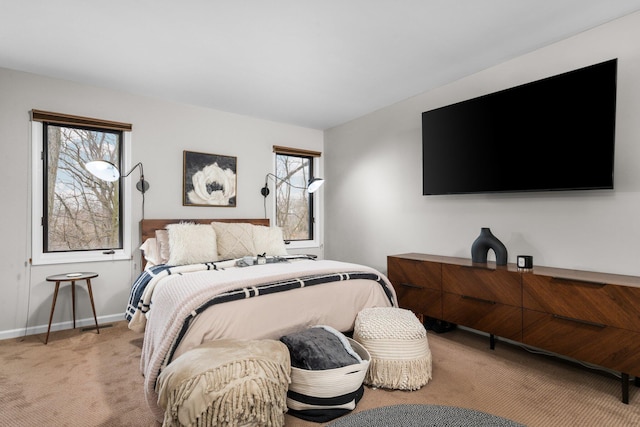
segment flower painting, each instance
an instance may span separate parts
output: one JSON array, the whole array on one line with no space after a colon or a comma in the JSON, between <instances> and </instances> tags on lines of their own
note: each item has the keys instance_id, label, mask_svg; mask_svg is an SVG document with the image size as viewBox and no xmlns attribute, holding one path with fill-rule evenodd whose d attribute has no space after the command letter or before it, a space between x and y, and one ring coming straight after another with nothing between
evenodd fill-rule
<instances>
[{"instance_id":1,"label":"flower painting","mask_svg":"<svg viewBox=\"0 0 640 427\"><path fill-rule=\"evenodd\" d=\"M235 157L184 151L183 201L183 206L215 206L236 207L237 163L237 158Z\"/></svg>"}]
</instances>

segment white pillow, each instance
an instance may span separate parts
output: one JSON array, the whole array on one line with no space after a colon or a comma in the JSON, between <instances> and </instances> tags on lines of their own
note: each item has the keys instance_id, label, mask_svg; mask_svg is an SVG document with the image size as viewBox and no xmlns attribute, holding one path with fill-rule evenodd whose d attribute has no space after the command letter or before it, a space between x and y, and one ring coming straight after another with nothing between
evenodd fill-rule
<instances>
[{"instance_id":1,"label":"white pillow","mask_svg":"<svg viewBox=\"0 0 640 427\"><path fill-rule=\"evenodd\" d=\"M218 259L216 236L214 229L210 226L206 224L197 224L181 223L167 225L169 237L170 254L168 264L173 265L181 265L217 261Z\"/></svg>"},{"instance_id":2,"label":"white pillow","mask_svg":"<svg viewBox=\"0 0 640 427\"><path fill-rule=\"evenodd\" d=\"M146 265L145 268L146 268L163 263L160 260L158 255L157 242L155 238L147 238L144 242L139 248L141 250L144 257L146 261Z\"/></svg>"},{"instance_id":3,"label":"white pillow","mask_svg":"<svg viewBox=\"0 0 640 427\"><path fill-rule=\"evenodd\" d=\"M279 227L253 226L253 240L257 254L264 254L272 256L281 256L288 255L284 242L282 229Z\"/></svg>"},{"instance_id":4,"label":"white pillow","mask_svg":"<svg viewBox=\"0 0 640 427\"><path fill-rule=\"evenodd\" d=\"M168 230L164 229L156 230L155 233L157 245L157 255L160 262L157 264L164 264L168 263L169 258L170 254L170 248Z\"/></svg>"},{"instance_id":5,"label":"white pillow","mask_svg":"<svg viewBox=\"0 0 640 427\"><path fill-rule=\"evenodd\" d=\"M253 239L252 225L248 223L234 223L212 222L211 227L216 233L218 251L220 259L234 259L241 258L245 256L255 256L258 252L256 251Z\"/></svg>"}]
</instances>

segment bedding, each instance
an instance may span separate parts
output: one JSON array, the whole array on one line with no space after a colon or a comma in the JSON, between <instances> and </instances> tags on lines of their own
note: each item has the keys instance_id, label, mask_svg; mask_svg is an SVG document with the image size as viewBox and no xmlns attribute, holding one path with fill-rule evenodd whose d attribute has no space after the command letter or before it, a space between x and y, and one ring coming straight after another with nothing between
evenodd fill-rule
<instances>
[{"instance_id":1,"label":"bedding","mask_svg":"<svg viewBox=\"0 0 640 427\"><path fill-rule=\"evenodd\" d=\"M318 325L326 325L341 332L352 331L358 311L368 307L397 306L396 294L387 278L376 270L362 265L329 260L291 259L284 256L270 256L268 264L245 266L236 259L173 266L165 264L149 266L133 284L126 313L130 328L144 332L144 336L140 368L144 376L146 401L158 420L162 421L163 413L157 402L156 382L163 369L181 355L205 342L223 339L274 339ZM149 237L155 237L155 232L147 231Z\"/></svg>"},{"instance_id":2,"label":"bedding","mask_svg":"<svg viewBox=\"0 0 640 427\"><path fill-rule=\"evenodd\" d=\"M218 252L216 235L214 229L210 225L204 224L171 224L167 226L169 237L170 254L167 263L171 265L181 265L217 261L218 259Z\"/></svg>"},{"instance_id":3,"label":"bedding","mask_svg":"<svg viewBox=\"0 0 640 427\"><path fill-rule=\"evenodd\" d=\"M229 224L217 222L212 222L211 225L215 231L218 244L218 248L221 258L226 259L230 259L241 258L246 255L253 255L257 254L253 237L253 230L254 226L250 224L240 223Z\"/></svg>"},{"instance_id":4,"label":"bedding","mask_svg":"<svg viewBox=\"0 0 640 427\"><path fill-rule=\"evenodd\" d=\"M167 264L170 256L169 241L169 235L167 229L162 229L160 230L156 230L155 232L157 247L156 254L157 252L157 260L155 261L156 265L161 264Z\"/></svg>"}]
</instances>

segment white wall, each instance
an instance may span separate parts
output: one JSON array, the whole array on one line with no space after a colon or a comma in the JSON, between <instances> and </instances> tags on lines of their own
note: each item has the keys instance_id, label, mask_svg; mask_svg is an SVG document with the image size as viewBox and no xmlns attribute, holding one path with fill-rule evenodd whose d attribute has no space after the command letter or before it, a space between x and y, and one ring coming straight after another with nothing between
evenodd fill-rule
<instances>
[{"instance_id":1,"label":"white wall","mask_svg":"<svg viewBox=\"0 0 640 427\"><path fill-rule=\"evenodd\" d=\"M325 175L327 182L325 188L327 219L325 231L325 257L367 264L386 272L386 255L410 252L418 252L470 258L470 248L481 227L489 227L508 249L510 263L519 254L534 255L534 264L633 275L640 275L640 70L640 13L636 13L412 98L373 113L325 132ZM422 196L421 133L421 112L589 65L615 57L619 58L615 172L615 191L603 191L485 195Z\"/></svg>"},{"instance_id":2,"label":"white wall","mask_svg":"<svg viewBox=\"0 0 640 427\"><path fill-rule=\"evenodd\" d=\"M271 146L275 144L324 151L321 174L328 180L319 195L326 217L324 227L325 257L356 262L386 270L386 255L413 251L469 258L471 245L481 227L489 227L508 246L510 262L519 254L533 254L535 264L627 274L639 275L640 197L640 101L640 14L634 14L381 110L325 132L307 129L82 85L0 68L0 155L4 162L0 169L2 210L0 257L0 339L46 330L54 285L44 280L47 275L80 269L99 272L93 284L99 318L106 321L122 318L131 282L139 268L133 261L29 267L30 247L30 163L29 112L32 108L133 123L133 162L142 161L151 187L146 198L145 217L263 217L263 198L259 193L265 174L273 169ZM494 195L421 196L421 112L612 58L619 57L615 191ZM182 150L198 151L238 157L238 204L236 208L182 207ZM54 323L57 328L70 327L71 313L68 288L59 297ZM86 325L92 322L86 291L80 286L77 317ZM134 204L139 207L140 195L134 191ZM138 229L134 227L132 241L138 242ZM135 225L140 217L140 209L135 209Z\"/></svg>"},{"instance_id":3,"label":"white wall","mask_svg":"<svg viewBox=\"0 0 640 427\"><path fill-rule=\"evenodd\" d=\"M264 216L263 197L259 194L267 172L273 172L274 162L271 146L278 145L323 151L323 135L321 131L281 124L213 110L166 102L0 68L0 154L4 165L0 168L2 209L0 259L0 339L30 333L45 332L52 301L53 284L45 281L47 275L79 270L99 272L99 278L92 280L99 321L122 320L131 283L139 271L138 256L135 261L105 262L68 265L30 266L30 141L29 110L36 109L132 123L132 164L142 160L146 177L152 188L146 193L145 218L260 218ZM182 184L183 150L236 156L238 172L237 208L182 207ZM67 285L59 295L54 318L54 329L70 327L71 318L70 291ZM77 316L81 325L93 323L86 288L82 283L77 299ZM134 191L134 225L132 235L134 245L139 245L140 193ZM133 186L138 179L135 171L128 183ZM270 198L268 205L268 215L272 218ZM323 255L320 250L306 251ZM322 191L319 195L322 204Z\"/></svg>"}]
</instances>

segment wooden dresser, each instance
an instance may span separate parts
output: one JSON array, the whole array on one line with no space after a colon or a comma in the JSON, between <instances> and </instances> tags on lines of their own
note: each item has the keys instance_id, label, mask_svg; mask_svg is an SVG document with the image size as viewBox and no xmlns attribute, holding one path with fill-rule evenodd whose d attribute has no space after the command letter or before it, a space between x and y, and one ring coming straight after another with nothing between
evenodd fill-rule
<instances>
[{"instance_id":1,"label":"wooden dresser","mask_svg":"<svg viewBox=\"0 0 640 427\"><path fill-rule=\"evenodd\" d=\"M492 349L495 335L531 346L621 372L623 402L628 403L629 375L634 375L638 386L640 374L640 277L543 267L536 267L532 270L521 271L513 264L497 267L495 263L475 264L470 259L413 253L387 257L388 277L396 291L400 306L420 314L464 326L490 334Z\"/></svg>"}]
</instances>

